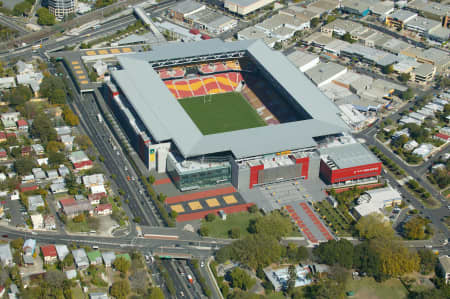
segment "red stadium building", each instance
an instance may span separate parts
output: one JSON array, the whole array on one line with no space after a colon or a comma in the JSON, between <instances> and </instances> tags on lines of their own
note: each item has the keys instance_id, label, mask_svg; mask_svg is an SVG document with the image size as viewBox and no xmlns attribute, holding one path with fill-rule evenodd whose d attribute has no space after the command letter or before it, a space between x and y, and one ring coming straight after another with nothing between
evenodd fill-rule
<instances>
[{"instance_id":1,"label":"red stadium building","mask_svg":"<svg viewBox=\"0 0 450 299\"><path fill-rule=\"evenodd\" d=\"M320 165L320 176L326 183L331 185L340 184L359 184L376 180L381 173L382 167L382 163L367 149L362 145L358 143L352 143L348 144L342 144L326 147L319 150L321 158Z\"/></svg>"}]
</instances>

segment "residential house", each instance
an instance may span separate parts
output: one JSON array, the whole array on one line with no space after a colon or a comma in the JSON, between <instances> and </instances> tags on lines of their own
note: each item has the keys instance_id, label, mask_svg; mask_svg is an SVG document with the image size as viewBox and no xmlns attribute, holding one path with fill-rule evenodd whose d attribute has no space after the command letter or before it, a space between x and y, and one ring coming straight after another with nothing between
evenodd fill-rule
<instances>
[{"instance_id":1,"label":"residential house","mask_svg":"<svg viewBox=\"0 0 450 299\"><path fill-rule=\"evenodd\" d=\"M5 132L1 131L0 132L0 143L3 143L7 141L7 138Z\"/></svg>"},{"instance_id":2,"label":"residential house","mask_svg":"<svg viewBox=\"0 0 450 299\"><path fill-rule=\"evenodd\" d=\"M89 262L85 249L81 248L79 249L72 250L72 254L74 258L75 263L77 268L82 269L86 268L89 266Z\"/></svg>"},{"instance_id":3,"label":"residential house","mask_svg":"<svg viewBox=\"0 0 450 299\"><path fill-rule=\"evenodd\" d=\"M47 176L49 180L53 180L59 177L57 170L47 170Z\"/></svg>"},{"instance_id":4,"label":"residential house","mask_svg":"<svg viewBox=\"0 0 450 299\"><path fill-rule=\"evenodd\" d=\"M8 199L13 200L19 200L20 198L20 194L19 190L15 189L17 190L13 190L10 195L10 198Z\"/></svg>"},{"instance_id":5,"label":"residential house","mask_svg":"<svg viewBox=\"0 0 450 299\"><path fill-rule=\"evenodd\" d=\"M41 248L41 252L44 258L44 262L47 263L53 263L57 261L57 253L55 245L47 245L39 247Z\"/></svg>"},{"instance_id":6,"label":"residential house","mask_svg":"<svg viewBox=\"0 0 450 299\"><path fill-rule=\"evenodd\" d=\"M8 159L7 151L4 148L0 148L0 161L4 161Z\"/></svg>"},{"instance_id":7,"label":"residential house","mask_svg":"<svg viewBox=\"0 0 450 299\"><path fill-rule=\"evenodd\" d=\"M23 146L21 150L21 153L22 157L26 157L30 156L32 150L31 146Z\"/></svg>"},{"instance_id":8,"label":"residential house","mask_svg":"<svg viewBox=\"0 0 450 299\"><path fill-rule=\"evenodd\" d=\"M42 157L44 158L37 158L36 161L37 162L39 166L48 165L48 158L46 157Z\"/></svg>"},{"instance_id":9,"label":"residential house","mask_svg":"<svg viewBox=\"0 0 450 299\"><path fill-rule=\"evenodd\" d=\"M109 298L107 294L108 293L102 292L96 292L94 293L90 293L89 295L89 299L107 299Z\"/></svg>"},{"instance_id":10,"label":"residential house","mask_svg":"<svg viewBox=\"0 0 450 299\"><path fill-rule=\"evenodd\" d=\"M0 79L0 90L12 88L16 87L15 78L13 77L3 77L1 78Z\"/></svg>"},{"instance_id":11,"label":"residential house","mask_svg":"<svg viewBox=\"0 0 450 299\"><path fill-rule=\"evenodd\" d=\"M47 230L56 230L56 223L55 216L53 215L45 215L44 218L44 228Z\"/></svg>"},{"instance_id":12,"label":"residential house","mask_svg":"<svg viewBox=\"0 0 450 299\"><path fill-rule=\"evenodd\" d=\"M58 172L60 176L64 178L65 176L70 174L70 170L64 165L60 165L58 169Z\"/></svg>"},{"instance_id":13,"label":"residential house","mask_svg":"<svg viewBox=\"0 0 450 299\"><path fill-rule=\"evenodd\" d=\"M93 215L93 208L90 203L89 201L85 200L76 201L72 198L67 198L69 199L64 199L59 201L62 211L67 217L72 218L79 215L80 214L85 212L89 212L89 214Z\"/></svg>"},{"instance_id":14,"label":"residential house","mask_svg":"<svg viewBox=\"0 0 450 299\"><path fill-rule=\"evenodd\" d=\"M70 127L68 126L61 126L59 127L55 127L55 128L58 138L62 138L60 137L66 135L71 135L72 131Z\"/></svg>"},{"instance_id":15,"label":"residential house","mask_svg":"<svg viewBox=\"0 0 450 299\"><path fill-rule=\"evenodd\" d=\"M70 135L64 135L60 137L61 142L64 144L65 148L65 150L70 151L72 150L73 146L73 144L75 137Z\"/></svg>"},{"instance_id":16,"label":"residential house","mask_svg":"<svg viewBox=\"0 0 450 299\"><path fill-rule=\"evenodd\" d=\"M93 186L103 186L104 184L105 183L103 174L99 173L100 174L87 175L82 177L83 184L84 184L86 188L89 188Z\"/></svg>"},{"instance_id":17,"label":"residential house","mask_svg":"<svg viewBox=\"0 0 450 299\"><path fill-rule=\"evenodd\" d=\"M100 265L102 262L101 252L97 250L94 250L87 253L88 258L91 265Z\"/></svg>"},{"instance_id":18,"label":"residential house","mask_svg":"<svg viewBox=\"0 0 450 299\"><path fill-rule=\"evenodd\" d=\"M33 167L32 172L36 180L43 180L47 178L46 173L41 169L43 168L34 168Z\"/></svg>"},{"instance_id":19,"label":"residential house","mask_svg":"<svg viewBox=\"0 0 450 299\"><path fill-rule=\"evenodd\" d=\"M75 279L77 276L77 271L75 269L72 269L64 271L65 275L66 275L67 279L72 280L70 279Z\"/></svg>"},{"instance_id":20,"label":"residential house","mask_svg":"<svg viewBox=\"0 0 450 299\"><path fill-rule=\"evenodd\" d=\"M32 183L22 183L19 188L20 192L24 193L27 192L38 190L39 187L36 184Z\"/></svg>"},{"instance_id":21,"label":"residential house","mask_svg":"<svg viewBox=\"0 0 450 299\"><path fill-rule=\"evenodd\" d=\"M88 197L89 202L93 205L101 204L100 203L101 199L107 197L106 193L98 193L94 194L89 194Z\"/></svg>"},{"instance_id":22,"label":"residential house","mask_svg":"<svg viewBox=\"0 0 450 299\"><path fill-rule=\"evenodd\" d=\"M19 119L17 122L17 126L18 130L23 132L27 132L29 128L27 121L23 119Z\"/></svg>"},{"instance_id":23,"label":"residential house","mask_svg":"<svg viewBox=\"0 0 450 299\"><path fill-rule=\"evenodd\" d=\"M404 144L403 148L407 151L411 151L415 149L419 144L414 140L410 140Z\"/></svg>"},{"instance_id":24,"label":"residential house","mask_svg":"<svg viewBox=\"0 0 450 299\"><path fill-rule=\"evenodd\" d=\"M38 207L45 207L45 204L43 199L41 195L31 195L29 196L28 197L28 210L32 212L34 212L36 211Z\"/></svg>"},{"instance_id":25,"label":"residential house","mask_svg":"<svg viewBox=\"0 0 450 299\"><path fill-rule=\"evenodd\" d=\"M40 90L40 85L44 77L42 73L43 72L31 72L33 73L20 74L16 75L16 79L18 84L26 85L30 87L32 90L35 96L38 96L39 88Z\"/></svg>"},{"instance_id":26,"label":"residential house","mask_svg":"<svg viewBox=\"0 0 450 299\"><path fill-rule=\"evenodd\" d=\"M105 204L99 204L95 209L96 214L100 216L112 215L112 205L111 203L107 203Z\"/></svg>"},{"instance_id":27,"label":"residential house","mask_svg":"<svg viewBox=\"0 0 450 299\"><path fill-rule=\"evenodd\" d=\"M44 229L44 223L42 214L34 214L30 215L30 216L33 227L33 229Z\"/></svg>"},{"instance_id":28,"label":"residential house","mask_svg":"<svg viewBox=\"0 0 450 299\"><path fill-rule=\"evenodd\" d=\"M102 252L102 255L103 261L106 267L111 267L116 257L115 253L110 251L106 252Z\"/></svg>"},{"instance_id":29,"label":"residential house","mask_svg":"<svg viewBox=\"0 0 450 299\"><path fill-rule=\"evenodd\" d=\"M68 248L67 245L57 245L59 244L55 245L55 248L57 252L58 258L61 261L63 261L66 256L70 253Z\"/></svg>"},{"instance_id":30,"label":"residential house","mask_svg":"<svg viewBox=\"0 0 450 299\"><path fill-rule=\"evenodd\" d=\"M415 149L414 149L412 153L417 155L423 158L427 157L431 152L434 148L435 147L431 144L427 143L423 144L420 145L420 146Z\"/></svg>"},{"instance_id":31,"label":"residential house","mask_svg":"<svg viewBox=\"0 0 450 299\"><path fill-rule=\"evenodd\" d=\"M3 265L12 266L13 264L13 259L9 243L5 243L7 244L0 244L0 261Z\"/></svg>"},{"instance_id":32,"label":"residential house","mask_svg":"<svg viewBox=\"0 0 450 299\"><path fill-rule=\"evenodd\" d=\"M436 133L433 137L435 139L442 141L446 143L449 141L450 136L445 134L440 133Z\"/></svg>"},{"instance_id":33,"label":"residential house","mask_svg":"<svg viewBox=\"0 0 450 299\"><path fill-rule=\"evenodd\" d=\"M2 113L0 117L4 127L7 130L16 129L16 122L18 121L20 114L19 112L9 112L5 113Z\"/></svg>"},{"instance_id":34,"label":"residential house","mask_svg":"<svg viewBox=\"0 0 450 299\"><path fill-rule=\"evenodd\" d=\"M26 239L23 246L23 251L24 255L32 256L34 254L36 247L36 240L34 239Z\"/></svg>"},{"instance_id":35,"label":"residential house","mask_svg":"<svg viewBox=\"0 0 450 299\"><path fill-rule=\"evenodd\" d=\"M98 185L100 186L91 186L90 189L91 193L94 194L104 194L102 193L106 194L106 190L104 186L102 185Z\"/></svg>"},{"instance_id":36,"label":"residential house","mask_svg":"<svg viewBox=\"0 0 450 299\"><path fill-rule=\"evenodd\" d=\"M44 154L45 151L42 145L40 144L34 144L32 145L31 146L33 151L36 155L40 155Z\"/></svg>"},{"instance_id":37,"label":"residential house","mask_svg":"<svg viewBox=\"0 0 450 299\"><path fill-rule=\"evenodd\" d=\"M50 185L50 190L52 194L56 194L63 193L67 192L68 190L65 183L54 183Z\"/></svg>"},{"instance_id":38,"label":"residential house","mask_svg":"<svg viewBox=\"0 0 450 299\"><path fill-rule=\"evenodd\" d=\"M5 287L4 286L0 286L0 298L2 298L6 291Z\"/></svg>"},{"instance_id":39,"label":"residential house","mask_svg":"<svg viewBox=\"0 0 450 299\"><path fill-rule=\"evenodd\" d=\"M77 152L72 152L69 158L69 159L72 163L76 171L84 170L89 169L93 167L93 163L83 151L75 151Z\"/></svg>"},{"instance_id":40,"label":"residential house","mask_svg":"<svg viewBox=\"0 0 450 299\"><path fill-rule=\"evenodd\" d=\"M439 257L439 265L442 271L443 277L445 280L447 285L449 283L450 279L450 258L448 255L444 255Z\"/></svg>"}]
</instances>

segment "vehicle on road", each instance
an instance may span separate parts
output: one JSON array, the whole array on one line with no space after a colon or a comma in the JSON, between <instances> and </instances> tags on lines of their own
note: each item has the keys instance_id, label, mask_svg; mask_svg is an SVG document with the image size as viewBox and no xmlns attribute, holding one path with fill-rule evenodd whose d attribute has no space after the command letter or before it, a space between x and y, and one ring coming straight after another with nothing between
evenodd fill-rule
<instances>
[{"instance_id":1,"label":"vehicle on road","mask_svg":"<svg viewBox=\"0 0 450 299\"><path fill-rule=\"evenodd\" d=\"M188 280L190 284L193 284L193 279L191 275L189 273L187 276L187 280Z\"/></svg>"},{"instance_id":2,"label":"vehicle on road","mask_svg":"<svg viewBox=\"0 0 450 299\"><path fill-rule=\"evenodd\" d=\"M8 235L4 234L1 236L4 238L8 238Z\"/></svg>"}]
</instances>

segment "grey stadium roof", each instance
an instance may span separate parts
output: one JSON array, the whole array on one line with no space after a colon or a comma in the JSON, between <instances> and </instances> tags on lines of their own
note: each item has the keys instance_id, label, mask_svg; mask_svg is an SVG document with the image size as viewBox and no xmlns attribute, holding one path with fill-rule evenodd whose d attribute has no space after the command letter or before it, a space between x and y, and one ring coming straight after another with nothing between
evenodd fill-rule
<instances>
[{"instance_id":1,"label":"grey stadium roof","mask_svg":"<svg viewBox=\"0 0 450 299\"><path fill-rule=\"evenodd\" d=\"M120 88L156 142L172 141L185 158L226 151L231 151L237 159L288 150L312 147L316 145L313 137L340 133L349 129L338 115L339 109L323 94L282 54L271 50L260 40L232 42L228 43L215 39L205 41L190 43L180 43L156 46L150 52L122 55L118 59L123 69L112 72L113 79ZM245 51L257 61L309 114L313 119L209 135L203 135L162 81L149 63L141 63L144 61L148 62L206 55L214 53L225 53L235 51Z\"/></svg>"}]
</instances>

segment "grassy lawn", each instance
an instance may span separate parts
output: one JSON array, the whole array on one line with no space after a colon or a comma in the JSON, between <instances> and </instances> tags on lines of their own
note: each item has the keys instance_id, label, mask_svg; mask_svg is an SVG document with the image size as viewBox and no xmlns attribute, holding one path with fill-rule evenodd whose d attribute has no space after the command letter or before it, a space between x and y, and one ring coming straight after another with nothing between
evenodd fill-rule
<instances>
[{"instance_id":1,"label":"grassy lawn","mask_svg":"<svg viewBox=\"0 0 450 299\"><path fill-rule=\"evenodd\" d=\"M373 278L364 278L360 280L350 280L347 284L346 291L353 291L356 295L351 298L364 299L397 299L406 298L407 294L407 290L403 285L398 279L391 279L381 283L376 282Z\"/></svg>"},{"instance_id":2,"label":"grassy lawn","mask_svg":"<svg viewBox=\"0 0 450 299\"><path fill-rule=\"evenodd\" d=\"M204 135L219 133L238 130L263 126L266 125L257 113L243 97L242 95L236 92L225 93L208 96L203 96L187 98L178 101L193 121Z\"/></svg>"},{"instance_id":3,"label":"grassy lawn","mask_svg":"<svg viewBox=\"0 0 450 299\"><path fill-rule=\"evenodd\" d=\"M212 237L223 238L229 238L228 231L232 228L238 227L240 230L240 235L241 237L245 236L249 234L247 229L251 220L253 220L262 216L258 213L241 212L235 213L227 215L227 220L221 220L218 216L213 222L207 222L206 220L202 220L202 226L208 227L210 233L208 234Z\"/></svg>"},{"instance_id":4,"label":"grassy lawn","mask_svg":"<svg viewBox=\"0 0 450 299\"><path fill-rule=\"evenodd\" d=\"M74 299L84 299L86 298L82 291L82 290L79 286L75 286L77 287L72 288L72 294Z\"/></svg>"}]
</instances>

